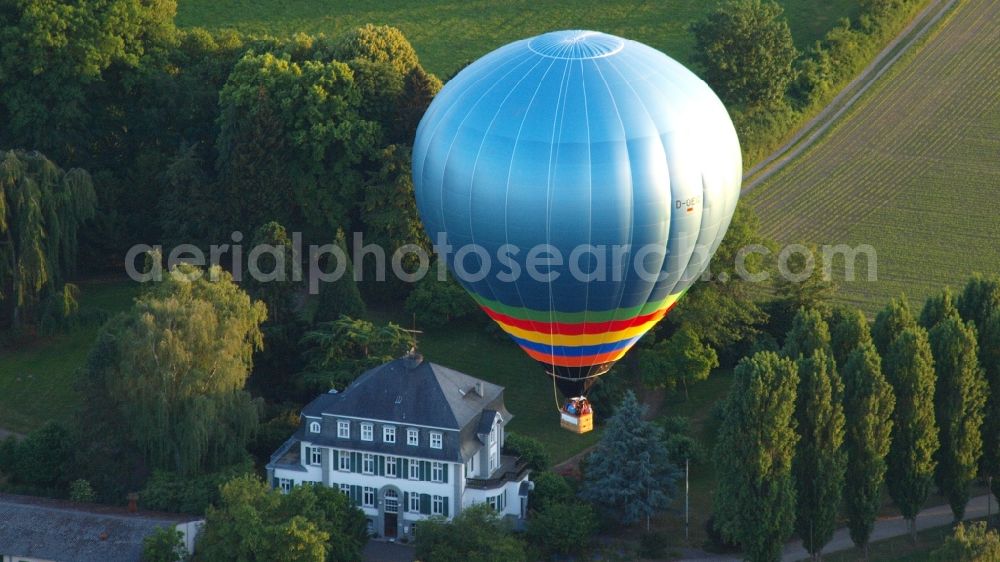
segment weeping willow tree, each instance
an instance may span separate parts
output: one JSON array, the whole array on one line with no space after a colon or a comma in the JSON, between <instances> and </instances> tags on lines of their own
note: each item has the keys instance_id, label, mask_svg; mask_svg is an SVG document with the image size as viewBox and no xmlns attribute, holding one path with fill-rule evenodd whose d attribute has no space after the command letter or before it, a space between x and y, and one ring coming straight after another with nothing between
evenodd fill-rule
<instances>
[{"instance_id":1,"label":"weeping willow tree","mask_svg":"<svg viewBox=\"0 0 1000 562\"><path fill-rule=\"evenodd\" d=\"M79 231L85 221L93 217L96 205L96 196L89 174L76 168L65 172L38 152L0 151L0 300L3 304L4 321L15 329L36 320L39 302L48 295L69 294L64 288L65 280L75 272Z\"/></svg>"},{"instance_id":2,"label":"weeping willow tree","mask_svg":"<svg viewBox=\"0 0 1000 562\"><path fill-rule=\"evenodd\" d=\"M189 277L203 274L195 280L166 274L164 280L137 299L132 309L113 318L103 331L82 376L88 409L96 410L82 417L104 418L103 428L134 445L150 467L188 474L232 464L245 457L245 447L256 431L260 406L244 389L255 351L263 347L260 326L267 314L265 304L254 301L232 281L230 274L215 268L208 273L184 264L174 271Z\"/></svg>"}]
</instances>

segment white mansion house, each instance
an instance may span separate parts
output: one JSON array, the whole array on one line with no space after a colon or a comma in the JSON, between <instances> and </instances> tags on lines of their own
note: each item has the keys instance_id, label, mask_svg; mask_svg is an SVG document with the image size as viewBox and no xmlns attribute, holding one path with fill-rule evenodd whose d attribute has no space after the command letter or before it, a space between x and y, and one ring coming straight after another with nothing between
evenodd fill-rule
<instances>
[{"instance_id":1,"label":"white mansion house","mask_svg":"<svg viewBox=\"0 0 1000 562\"><path fill-rule=\"evenodd\" d=\"M296 485L310 483L338 487L358 504L367 515L371 533L386 537L412 536L418 522L434 514L450 518L469 505L487 502L503 515L522 520L526 512L530 470L517 458L502 455L505 429L512 417L503 404L503 388L424 360L414 353L365 372L343 392L320 395L302 410L300 429L273 454L267 468L271 485L286 491Z\"/></svg>"}]
</instances>

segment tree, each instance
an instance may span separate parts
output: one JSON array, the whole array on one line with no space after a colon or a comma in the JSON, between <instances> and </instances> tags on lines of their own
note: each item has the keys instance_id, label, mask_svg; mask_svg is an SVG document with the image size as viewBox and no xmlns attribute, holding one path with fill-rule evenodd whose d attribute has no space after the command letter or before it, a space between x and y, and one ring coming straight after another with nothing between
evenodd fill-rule
<instances>
[{"instance_id":1,"label":"tree","mask_svg":"<svg viewBox=\"0 0 1000 562\"><path fill-rule=\"evenodd\" d=\"M258 423L259 405L243 390L250 370L253 352L263 344L260 326L267 316L264 303L255 302L233 282L231 276L216 266L206 271L182 264L138 298L131 310L119 314L105 326L91 353L80 381L85 399L80 418L82 427L98 425L100 431L86 432L85 440L125 442L135 446L151 467L189 474L230 464L241 459Z\"/></svg>"},{"instance_id":2,"label":"tree","mask_svg":"<svg viewBox=\"0 0 1000 562\"><path fill-rule=\"evenodd\" d=\"M339 490L323 486L295 486L288 495L271 489L257 477L248 475L235 478L222 486L220 505L209 507L206 513L205 524L197 545L198 557L207 560L271 560L281 562L317 562L361 559L361 550L368 540L364 514Z\"/></svg>"},{"instance_id":3,"label":"tree","mask_svg":"<svg viewBox=\"0 0 1000 562\"><path fill-rule=\"evenodd\" d=\"M845 365L849 357L854 350L872 343L872 339L868 322L864 314L860 310L841 307L834 307L829 321L830 335L830 345L834 360L839 367Z\"/></svg>"},{"instance_id":4,"label":"tree","mask_svg":"<svg viewBox=\"0 0 1000 562\"><path fill-rule=\"evenodd\" d=\"M306 333L302 340L306 350L307 367L302 376L302 383L311 390L324 392L332 388L343 389L359 375L370 369L403 355L413 344L412 336L393 322L380 327L368 321L342 316L339 320L320 324L313 330Z\"/></svg>"},{"instance_id":5,"label":"tree","mask_svg":"<svg viewBox=\"0 0 1000 562\"><path fill-rule=\"evenodd\" d=\"M994 495L1000 500L1000 308L997 308L979 331L980 339L980 363L984 368L988 386L988 396L982 429L983 443L983 451L981 475L992 478Z\"/></svg>"},{"instance_id":6,"label":"tree","mask_svg":"<svg viewBox=\"0 0 1000 562\"><path fill-rule=\"evenodd\" d=\"M347 33L342 37L335 50L335 54L338 59L346 61L357 58L365 59L372 62L389 64L404 76L418 66L418 58L416 52L399 29L386 25L381 25L366 24Z\"/></svg>"},{"instance_id":7,"label":"tree","mask_svg":"<svg viewBox=\"0 0 1000 562\"><path fill-rule=\"evenodd\" d=\"M842 448L845 422L842 402L843 386L828 353L821 349L815 349L809 357L800 357L797 363L800 380L797 394L796 413L799 438L792 467L796 485L797 509L795 531L803 540L803 546L818 561L821 557L822 548L830 541L837 526L837 520L846 470L846 451Z\"/></svg>"},{"instance_id":8,"label":"tree","mask_svg":"<svg viewBox=\"0 0 1000 562\"><path fill-rule=\"evenodd\" d=\"M987 384L979 364L975 329L967 325L955 314L940 321L929 334L937 378L934 397L936 420L939 431L940 447L937 452L937 467L935 478L938 487L948 498L956 521L962 521L969 498L969 486L976 476L983 445L981 429L987 396Z\"/></svg>"},{"instance_id":9,"label":"tree","mask_svg":"<svg viewBox=\"0 0 1000 562\"><path fill-rule=\"evenodd\" d=\"M705 345L691 328L685 326L673 334L669 339L658 342L653 346L641 351L639 357L639 368L644 384L650 387L671 389L676 387L678 380L682 384L686 399L688 395L688 381L694 382L707 379L713 369L719 366L718 358L714 349Z\"/></svg>"},{"instance_id":10,"label":"tree","mask_svg":"<svg viewBox=\"0 0 1000 562\"><path fill-rule=\"evenodd\" d=\"M628 391L615 413L608 421L602 438L588 458L580 496L610 513L624 525L630 525L644 518L648 530L650 517L668 508L675 492L675 481L680 473L667 456L660 427L642 418L644 408L638 402L632 392Z\"/></svg>"},{"instance_id":11,"label":"tree","mask_svg":"<svg viewBox=\"0 0 1000 562\"><path fill-rule=\"evenodd\" d=\"M419 326L429 328L443 327L452 321L472 316L478 309L476 303L454 279L449 272L445 281L439 281L435 275L427 275L417 283L405 302L405 309L413 315Z\"/></svg>"},{"instance_id":12,"label":"tree","mask_svg":"<svg viewBox=\"0 0 1000 562\"><path fill-rule=\"evenodd\" d=\"M342 251L346 261L343 273L339 279L324 284L320 286L319 298L313 321L319 323L336 320L345 315L350 317L357 318L365 316L366 312L366 307L354 277L354 266L349 257L344 232L338 229L334 243ZM333 266L327 263L325 271L331 271Z\"/></svg>"},{"instance_id":13,"label":"tree","mask_svg":"<svg viewBox=\"0 0 1000 562\"><path fill-rule=\"evenodd\" d=\"M187 560L189 554L185 546L183 533L172 527L160 527L143 539L142 562L177 562Z\"/></svg>"},{"instance_id":14,"label":"tree","mask_svg":"<svg viewBox=\"0 0 1000 562\"><path fill-rule=\"evenodd\" d=\"M919 324L927 330L931 330L938 324L946 319L959 316L953 297L949 288L945 287L938 295L933 295L926 300L919 317Z\"/></svg>"},{"instance_id":15,"label":"tree","mask_svg":"<svg viewBox=\"0 0 1000 562\"><path fill-rule=\"evenodd\" d=\"M956 305L963 319L973 322L980 330L992 313L1000 307L1000 275L984 276L980 274L974 274L966 284L957 300Z\"/></svg>"},{"instance_id":16,"label":"tree","mask_svg":"<svg viewBox=\"0 0 1000 562\"><path fill-rule=\"evenodd\" d=\"M512 432L505 433L503 449L504 454L520 457L522 461L526 462L530 469L538 473L548 470L551 460L545 446L537 439Z\"/></svg>"},{"instance_id":17,"label":"tree","mask_svg":"<svg viewBox=\"0 0 1000 562\"><path fill-rule=\"evenodd\" d=\"M716 447L716 461L719 473L719 484L715 500L715 526L726 539L741 544L748 559L755 561L778 560L785 541L792 532L794 524L796 495L792 471L792 463L798 439L794 414L797 388L799 380L795 363L772 352L761 352L740 361L735 370L733 386L724 404L723 418Z\"/></svg>"},{"instance_id":18,"label":"tree","mask_svg":"<svg viewBox=\"0 0 1000 562\"><path fill-rule=\"evenodd\" d=\"M989 530L986 522L979 521L967 524L959 523L955 528L953 535L947 538L942 546L932 552L931 559L936 562L1000 562L1000 535L994 530Z\"/></svg>"},{"instance_id":19,"label":"tree","mask_svg":"<svg viewBox=\"0 0 1000 562\"><path fill-rule=\"evenodd\" d=\"M431 518L420 523L419 531L416 536L416 557L420 560L429 560L444 562L463 562L469 560L477 560L485 562L523 562L527 560L523 542L512 535L499 516L488 504L483 503L466 508L450 523L441 518Z\"/></svg>"},{"instance_id":20,"label":"tree","mask_svg":"<svg viewBox=\"0 0 1000 562\"><path fill-rule=\"evenodd\" d=\"M295 252L292 240L284 226L274 220L260 226L254 233L251 240L254 251L260 250L260 255L250 264L257 269L257 273L250 271L246 272L246 290L253 298L264 302L268 312L268 323L272 325L281 324L291 319L294 313L294 296L299 284L294 280L296 268L301 267L300 258Z\"/></svg>"},{"instance_id":21,"label":"tree","mask_svg":"<svg viewBox=\"0 0 1000 562\"><path fill-rule=\"evenodd\" d=\"M935 381L934 362L927 334L923 328L912 326L904 329L891 345L883 361L887 379L894 389L896 404L893 416L893 435L888 458L888 472L887 481L889 493L908 523L912 539L916 540L915 518L924 504L929 494L936 466L934 457L939 445L934 409Z\"/></svg>"},{"instance_id":22,"label":"tree","mask_svg":"<svg viewBox=\"0 0 1000 562\"><path fill-rule=\"evenodd\" d=\"M898 299L894 299L882 310L878 313L872 327L872 339L880 355L884 358L888 355L890 347L898 336L907 329L917 325L910 311L908 301L904 295Z\"/></svg>"},{"instance_id":23,"label":"tree","mask_svg":"<svg viewBox=\"0 0 1000 562\"><path fill-rule=\"evenodd\" d=\"M817 310L823 318L830 312L829 300L835 290L834 284L814 269L817 251L815 247L809 245L807 253L796 252L791 254L785 263L786 271L780 271L774 282L775 299L769 304L770 326L773 334L785 333L791 329L795 316L800 309ZM812 270L808 277L799 280L798 275L804 275Z\"/></svg>"},{"instance_id":24,"label":"tree","mask_svg":"<svg viewBox=\"0 0 1000 562\"><path fill-rule=\"evenodd\" d=\"M796 360L801 357L810 358L817 351L823 351L828 357L830 352L831 337L829 327L818 310L801 308L793 320L792 326L786 336L782 354L791 359Z\"/></svg>"},{"instance_id":25,"label":"tree","mask_svg":"<svg viewBox=\"0 0 1000 562\"><path fill-rule=\"evenodd\" d=\"M78 234L84 223L95 214L96 196L90 176L80 168L64 171L40 154L20 151L0 151L0 303L4 304L6 321L14 329L20 328L23 321L34 321L38 303L45 294L62 293L65 279L75 272Z\"/></svg>"},{"instance_id":26,"label":"tree","mask_svg":"<svg viewBox=\"0 0 1000 562\"><path fill-rule=\"evenodd\" d=\"M412 144L419 123L433 99L443 86L441 80L418 65L407 74L404 84L404 88L398 103L398 116L396 137L401 142Z\"/></svg>"},{"instance_id":27,"label":"tree","mask_svg":"<svg viewBox=\"0 0 1000 562\"><path fill-rule=\"evenodd\" d=\"M572 503L557 503L548 505L528 519L527 538L549 556L568 556L587 551L589 544L598 528L597 516L590 505L579 502Z\"/></svg>"},{"instance_id":28,"label":"tree","mask_svg":"<svg viewBox=\"0 0 1000 562\"><path fill-rule=\"evenodd\" d=\"M30 491L63 493L73 471L72 462L75 445L73 437L67 429L55 422L51 421L33 431L24 439L19 441L11 435L4 443L4 450L0 458L0 471L6 475L9 483L20 486L27 486Z\"/></svg>"},{"instance_id":29,"label":"tree","mask_svg":"<svg viewBox=\"0 0 1000 562\"><path fill-rule=\"evenodd\" d=\"M867 558L868 543L881 503L883 485L887 467L886 460L891 444L895 399L892 388L886 380L881 369L881 358L869 340L851 352L842 370L844 389L845 447L847 454L846 480L849 484L844 491L849 532L853 542L864 550Z\"/></svg>"},{"instance_id":30,"label":"tree","mask_svg":"<svg viewBox=\"0 0 1000 562\"><path fill-rule=\"evenodd\" d=\"M559 474L549 471L545 471L531 476L535 487L529 498L529 506L532 511L539 512L554 504L572 503L575 499L575 493L566 478Z\"/></svg>"},{"instance_id":31,"label":"tree","mask_svg":"<svg viewBox=\"0 0 1000 562\"><path fill-rule=\"evenodd\" d=\"M704 77L724 102L752 107L774 104L783 98L788 87L795 77L794 62L798 56L782 7L775 2L756 0L732 0L711 11L706 18L690 25L695 41L694 61L704 70Z\"/></svg>"}]
</instances>

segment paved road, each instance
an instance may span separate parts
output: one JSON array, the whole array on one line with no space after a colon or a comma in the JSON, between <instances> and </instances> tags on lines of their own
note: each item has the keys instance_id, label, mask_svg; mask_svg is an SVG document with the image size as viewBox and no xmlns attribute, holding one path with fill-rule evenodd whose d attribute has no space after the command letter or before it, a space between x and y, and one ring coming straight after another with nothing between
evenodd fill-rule
<instances>
[{"instance_id":1,"label":"paved road","mask_svg":"<svg viewBox=\"0 0 1000 562\"><path fill-rule=\"evenodd\" d=\"M949 505L941 505L928 508L919 513L915 523L918 531L952 524L953 518ZM908 531L905 520L899 516L876 520L871 539L871 542L907 535ZM838 530L823 550L823 554L853 549L854 545L849 536L847 527ZM984 518L987 514L987 499L992 496L983 495L973 498L968 504L964 519ZM799 540L786 545L782 557L782 562L796 562L810 558L808 552L803 548ZM702 562L735 562L742 559L733 555L719 556L701 556L696 551L682 559ZM991 499L992 513L997 515L998 509L996 499Z\"/></svg>"},{"instance_id":2,"label":"paved road","mask_svg":"<svg viewBox=\"0 0 1000 562\"><path fill-rule=\"evenodd\" d=\"M364 549L362 555L362 559L367 562L412 562L414 559L414 547L395 543L371 540L367 544Z\"/></svg>"}]
</instances>

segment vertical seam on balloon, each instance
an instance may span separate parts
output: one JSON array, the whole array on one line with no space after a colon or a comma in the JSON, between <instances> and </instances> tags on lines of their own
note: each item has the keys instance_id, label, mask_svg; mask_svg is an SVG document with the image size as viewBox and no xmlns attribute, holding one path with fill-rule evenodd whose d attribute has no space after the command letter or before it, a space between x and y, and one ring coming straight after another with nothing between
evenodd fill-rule
<instances>
[{"instance_id":1,"label":"vertical seam on balloon","mask_svg":"<svg viewBox=\"0 0 1000 562\"><path fill-rule=\"evenodd\" d=\"M634 189L631 166L630 164L628 168L629 176L629 195L630 199L629 212L630 217L628 222L629 228L628 242L629 254L629 261L631 261L633 253L632 243L634 236L634 226L632 222L634 219L634 210L632 206L634 203ZM616 113L622 131L626 154L629 154L627 134L625 132L625 125L613 94L596 61L592 64L604 84ZM622 281L622 285L618 300L618 305L613 309L611 321L614 321L620 308L627 284L629 268L626 268ZM588 377L592 372L592 365L588 372Z\"/></svg>"},{"instance_id":2,"label":"vertical seam on balloon","mask_svg":"<svg viewBox=\"0 0 1000 562\"><path fill-rule=\"evenodd\" d=\"M553 164L558 161L559 149L562 136L562 127L564 123L566 104L564 97L564 88L568 88L567 79L572 62L564 62L563 72L556 101L556 111L554 111L552 133L550 137L549 160L547 169L546 228L546 245L550 244L551 222L551 197L553 177ZM554 336L553 293L551 280L547 285L549 305L549 334L550 354L554 354ZM559 142L556 142L557 130Z\"/></svg>"},{"instance_id":3,"label":"vertical seam on balloon","mask_svg":"<svg viewBox=\"0 0 1000 562\"><path fill-rule=\"evenodd\" d=\"M581 90L583 97L583 106L585 117L587 135L586 140L587 153L588 193L588 218L587 222L588 232L588 241L592 246L593 238L593 183L592 154L591 133L589 117L589 102L586 89L586 78L582 59L579 64L581 79ZM589 309L589 284L585 293L584 316L584 329L586 329ZM592 374L593 366L589 366L587 373L588 378Z\"/></svg>"}]
</instances>

